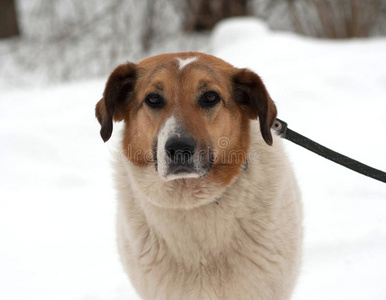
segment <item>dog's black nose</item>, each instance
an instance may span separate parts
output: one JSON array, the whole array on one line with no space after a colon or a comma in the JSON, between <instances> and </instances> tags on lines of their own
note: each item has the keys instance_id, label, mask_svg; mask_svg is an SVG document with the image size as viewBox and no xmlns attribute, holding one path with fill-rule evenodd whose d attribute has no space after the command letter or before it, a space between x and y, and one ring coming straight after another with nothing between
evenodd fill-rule
<instances>
[{"instance_id":1,"label":"dog's black nose","mask_svg":"<svg viewBox=\"0 0 386 300\"><path fill-rule=\"evenodd\" d=\"M168 158L172 160L174 163L183 164L190 164L196 147L193 138L187 135L176 135L169 138L166 143L165 148Z\"/></svg>"}]
</instances>

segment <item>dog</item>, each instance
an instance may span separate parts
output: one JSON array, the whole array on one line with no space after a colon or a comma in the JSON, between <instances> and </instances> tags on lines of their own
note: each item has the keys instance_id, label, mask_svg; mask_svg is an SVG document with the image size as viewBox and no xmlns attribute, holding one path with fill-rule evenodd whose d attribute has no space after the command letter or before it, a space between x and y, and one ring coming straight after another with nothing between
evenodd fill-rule
<instances>
[{"instance_id":1,"label":"dog","mask_svg":"<svg viewBox=\"0 0 386 300\"><path fill-rule=\"evenodd\" d=\"M156 300L221 299L250 299L279 300L290 299L298 276L301 257L302 231L302 208L298 186L291 166L284 152L281 140L271 129L278 112L259 75L248 69L239 69L216 57L198 52L161 54L145 59L137 64L128 62L117 67L108 78L102 98L96 105L96 116L101 126L100 134L105 143L112 136L113 122L124 121L121 139L113 166L118 199L117 226L118 247L122 264L138 294L144 299Z\"/></svg>"}]
</instances>

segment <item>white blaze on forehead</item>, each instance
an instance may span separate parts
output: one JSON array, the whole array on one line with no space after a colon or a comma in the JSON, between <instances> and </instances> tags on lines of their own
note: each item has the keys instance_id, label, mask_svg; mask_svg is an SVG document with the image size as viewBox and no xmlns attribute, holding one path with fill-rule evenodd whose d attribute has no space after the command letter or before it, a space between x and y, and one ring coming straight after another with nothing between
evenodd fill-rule
<instances>
[{"instance_id":1,"label":"white blaze on forehead","mask_svg":"<svg viewBox=\"0 0 386 300\"><path fill-rule=\"evenodd\" d=\"M167 173L168 169L167 158L167 154L165 148L166 143L170 135L176 132L178 127L177 122L174 116L171 116L171 117L167 119L162 128L158 134L157 145L157 166L159 174L160 174L165 177Z\"/></svg>"},{"instance_id":2,"label":"white blaze on forehead","mask_svg":"<svg viewBox=\"0 0 386 300\"><path fill-rule=\"evenodd\" d=\"M197 60L197 57L192 57L184 59L180 58L177 58L179 62L179 70L181 70L187 65Z\"/></svg>"}]
</instances>

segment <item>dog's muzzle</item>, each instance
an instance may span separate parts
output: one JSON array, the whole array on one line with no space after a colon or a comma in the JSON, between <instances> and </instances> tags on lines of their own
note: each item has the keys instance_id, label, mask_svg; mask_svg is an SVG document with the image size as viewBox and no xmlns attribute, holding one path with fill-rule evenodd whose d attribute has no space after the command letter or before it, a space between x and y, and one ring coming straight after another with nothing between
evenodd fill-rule
<instances>
[{"instance_id":1,"label":"dog's muzzle","mask_svg":"<svg viewBox=\"0 0 386 300\"><path fill-rule=\"evenodd\" d=\"M196 148L196 144L192 137L188 135L183 135L179 134L173 136L168 139L165 146L166 160L168 167L168 174L176 175L185 173L186 174L193 174L197 172L194 161L194 156Z\"/></svg>"},{"instance_id":2,"label":"dog's muzzle","mask_svg":"<svg viewBox=\"0 0 386 300\"><path fill-rule=\"evenodd\" d=\"M200 178L206 175L210 170L213 163L210 149L205 150L199 147L194 139L187 130L179 126L174 117L170 117L166 122L158 134L156 144L154 151L153 150L156 164L156 168L160 176L166 180L170 180L182 178Z\"/></svg>"}]
</instances>

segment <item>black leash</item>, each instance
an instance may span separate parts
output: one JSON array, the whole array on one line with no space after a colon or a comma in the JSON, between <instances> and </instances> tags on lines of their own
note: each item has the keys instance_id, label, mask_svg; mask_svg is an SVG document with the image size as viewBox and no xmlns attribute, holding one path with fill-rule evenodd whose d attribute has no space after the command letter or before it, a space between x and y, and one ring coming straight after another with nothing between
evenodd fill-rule
<instances>
[{"instance_id":1,"label":"black leash","mask_svg":"<svg viewBox=\"0 0 386 300\"><path fill-rule=\"evenodd\" d=\"M286 122L276 119L276 120L272 128L277 131L278 135L317 154L336 163L346 167L352 170L372 178L386 183L386 173L380 170L373 168L327 148L300 134L289 129Z\"/></svg>"}]
</instances>

